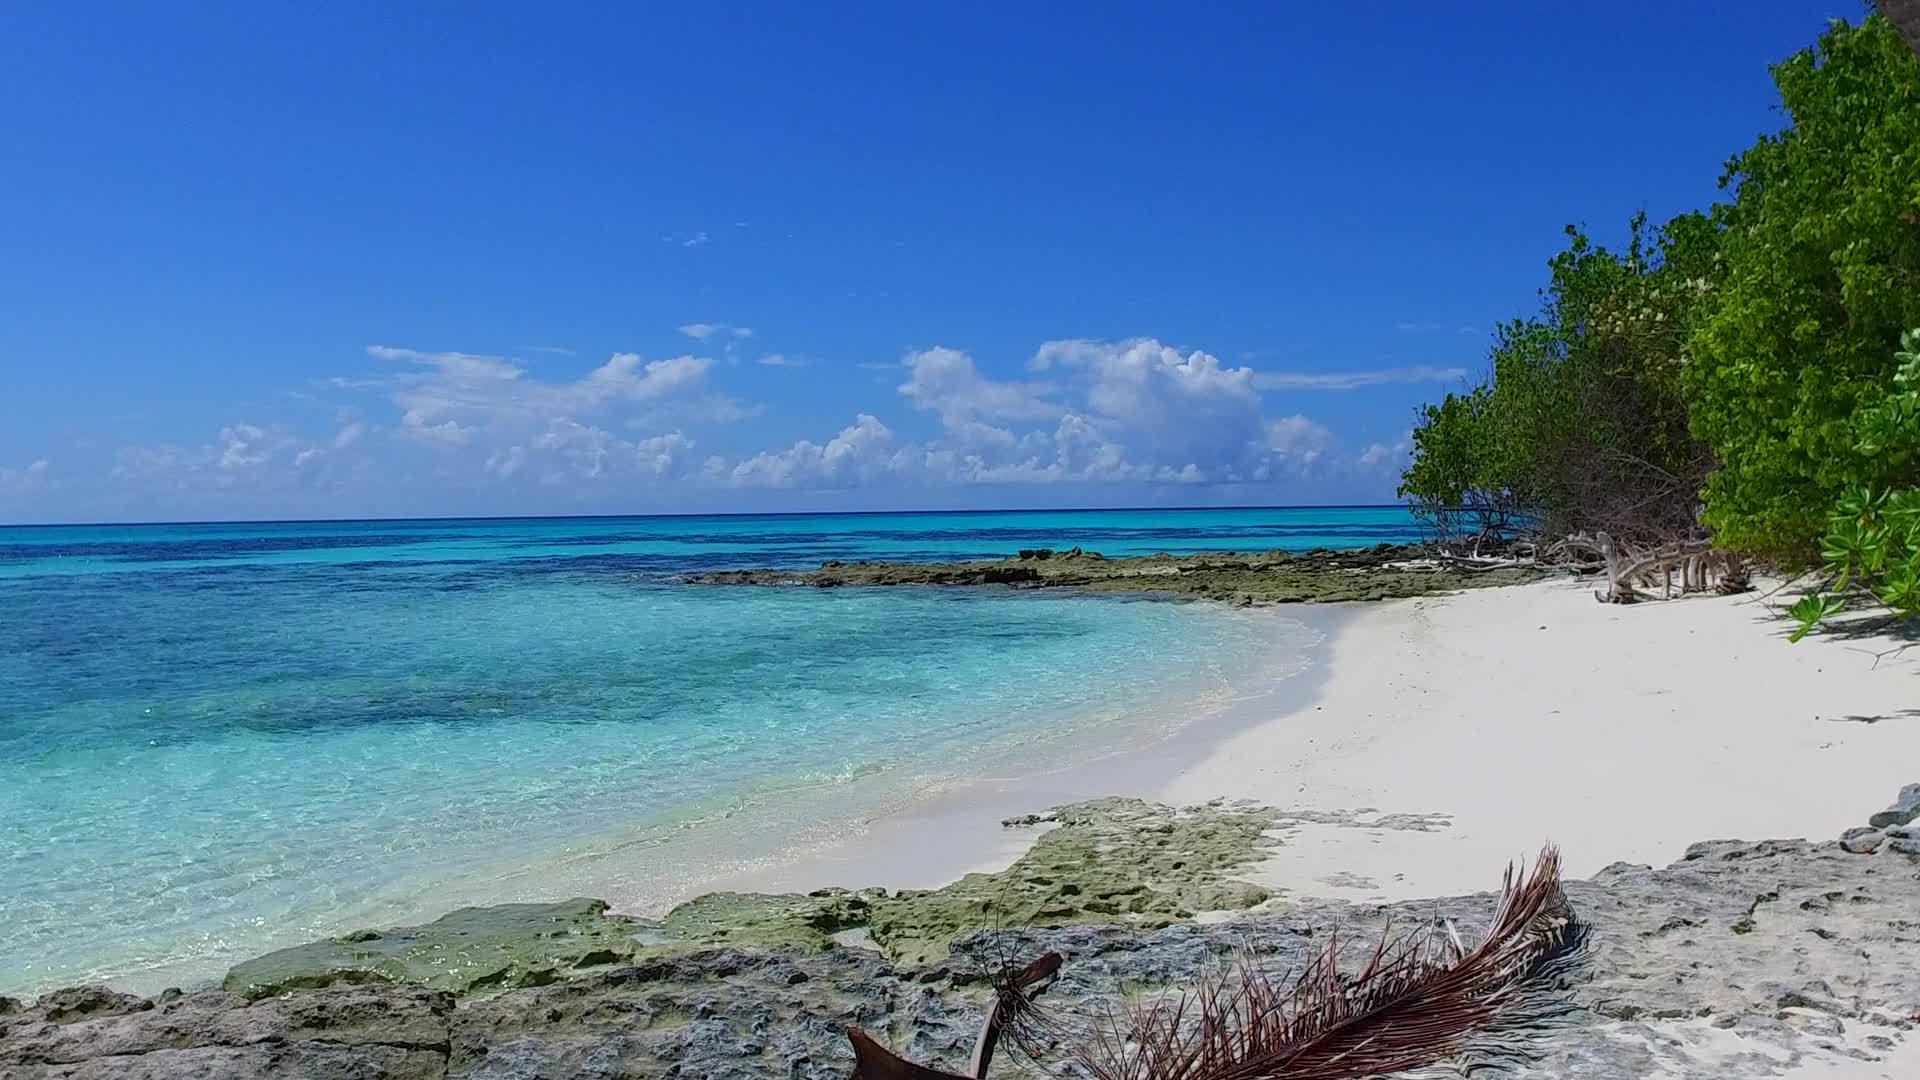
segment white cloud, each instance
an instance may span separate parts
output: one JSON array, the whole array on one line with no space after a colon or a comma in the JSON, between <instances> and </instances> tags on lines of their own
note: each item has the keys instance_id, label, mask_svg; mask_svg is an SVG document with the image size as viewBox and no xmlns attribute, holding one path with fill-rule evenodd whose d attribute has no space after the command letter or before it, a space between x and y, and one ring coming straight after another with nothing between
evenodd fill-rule
<instances>
[{"instance_id":1,"label":"white cloud","mask_svg":"<svg viewBox=\"0 0 1920 1080\"><path fill-rule=\"evenodd\" d=\"M850 482L872 479L878 475L898 470L904 460L893 451L894 432L874 416L861 413L854 422L823 445L804 439L781 451L761 452L733 467L726 477L733 486L782 488L846 486Z\"/></svg>"},{"instance_id":2,"label":"white cloud","mask_svg":"<svg viewBox=\"0 0 1920 1080\"><path fill-rule=\"evenodd\" d=\"M283 426L238 422L221 427L212 441L192 447L169 443L124 445L118 449L109 477L152 489L176 492L262 490L331 484L355 467L345 453L360 442L366 431L364 424L350 420L331 436L308 438Z\"/></svg>"},{"instance_id":3,"label":"white cloud","mask_svg":"<svg viewBox=\"0 0 1920 1080\"><path fill-rule=\"evenodd\" d=\"M526 464L528 457L528 450L523 446L516 445L492 452L485 461L483 467L485 471L502 479L510 478Z\"/></svg>"},{"instance_id":4,"label":"white cloud","mask_svg":"<svg viewBox=\"0 0 1920 1080\"><path fill-rule=\"evenodd\" d=\"M597 367L552 360L570 373L494 355L372 346L367 354L397 366L376 379L339 380L338 392L378 392L392 412L370 413L365 402L335 411L333 425L307 435L265 422L235 422L200 444L127 446L120 450L114 475L156 491L305 489L364 472L417 484L466 484L612 498L623 492L691 487L802 490L969 485L1267 486L1233 496L1282 500L1354 484L1374 484L1405 459L1402 443L1375 443L1349 451L1325 424L1305 413L1268 414L1261 390L1274 386L1325 389L1436 377L1456 369L1412 368L1383 372L1267 373L1152 339L1078 340L1044 342L1022 365L992 368L963 350L937 346L905 353L887 382L903 431L885 407L848 408L853 421L780 446L689 437L697 425L739 421L761 411L713 387L714 360L690 355L649 361L630 353L615 354ZM744 342L742 329L715 323L681 328L698 341ZM742 356L774 368L805 365L807 357L770 353ZM0 491L23 487L25 470L0 470Z\"/></svg>"},{"instance_id":5,"label":"white cloud","mask_svg":"<svg viewBox=\"0 0 1920 1080\"><path fill-rule=\"evenodd\" d=\"M373 357L407 362L430 369L425 373L403 376L392 383L392 400L402 408L401 430L412 437L443 446L465 446L473 441L477 428L530 428L598 412L612 405L654 402L699 386L713 361L691 355L645 362L633 353L615 354L599 367L572 382L545 382L529 377L523 368L506 358L456 352L433 352L374 345L367 350Z\"/></svg>"},{"instance_id":6,"label":"white cloud","mask_svg":"<svg viewBox=\"0 0 1920 1080\"><path fill-rule=\"evenodd\" d=\"M464 447L473 441L473 428L465 427L451 419L432 424L418 411L410 410L402 416L402 431L409 436L426 443L450 447Z\"/></svg>"},{"instance_id":7,"label":"white cloud","mask_svg":"<svg viewBox=\"0 0 1920 1080\"><path fill-rule=\"evenodd\" d=\"M1200 351L1182 351L1150 338L1113 342L1073 340L1047 342L1036 352L1031 365L1037 370L1076 369L1084 373L1086 405L1108 434L1129 447L1131 459L1157 462L1181 472L1188 464L1212 476L1238 470L1261 441L1261 404L1251 367L1225 367L1216 356Z\"/></svg>"},{"instance_id":8,"label":"white cloud","mask_svg":"<svg viewBox=\"0 0 1920 1080\"><path fill-rule=\"evenodd\" d=\"M1313 461L1333 443L1333 433L1326 427L1298 413L1269 421L1266 428L1268 448L1288 458L1308 462Z\"/></svg>"},{"instance_id":9,"label":"white cloud","mask_svg":"<svg viewBox=\"0 0 1920 1080\"><path fill-rule=\"evenodd\" d=\"M1149 338L1115 342L1080 340L1047 342L1034 355L1028 367L1051 377L1034 381L994 377L965 352L941 346L908 353L901 363L908 376L895 390L914 407L940 417L939 435L925 441L903 440L869 413L825 444L805 440L731 464L711 457L702 476L739 487L835 487L863 481L919 484L1186 484L1278 482L1347 467L1330 429L1302 414L1266 418L1252 368L1225 365L1204 351L1176 349Z\"/></svg>"},{"instance_id":10,"label":"white cloud","mask_svg":"<svg viewBox=\"0 0 1920 1080\"><path fill-rule=\"evenodd\" d=\"M963 426L980 418L1006 420L1057 418L1064 410L1058 403L1048 400L1055 390L1050 384L996 381L981 373L968 353L948 348L936 347L907 354L902 363L910 378L897 389L918 408L938 413L948 426Z\"/></svg>"},{"instance_id":11,"label":"white cloud","mask_svg":"<svg viewBox=\"0 0 1920 1080\"><path fill-rule=\"evenodd\" d=\"M222 445L217 467L223 470L231 471L255 468L265 463L271 455L273 448L267 445L267 433L257 426L243 423L221 429L219 435Z\"/></svg>"},{"instance_id":12,"label":"white cloud","mask_svg":"<svg viewBox=\"0 0 1920 1080\"><path fill-rule=\"evenodd\" d=\"M494 450L481 465L484 472L504 482L522 474L535 475L542 483L622 483L637 480L648 481L677 476L685 471L695 442L678 431L629 441L600 428L560 418L525 443Z\"/></svg>"},{"instance_id":13,"label":"white cloud","mask_svg":"<svg viewBox=\"0 0 1920 1080\"><path fill-rule=\"evenodd\" d=\"M690 459L695 443L680 432L676 431L640 440L633 445L632 453L637 469L655 476L665 476L674 473L677 467Z\"/></svg>"},{"instance_id":14,"label":"white cloud","mask_svg":"<svg viewBox=\"0 0 1920 1080\"><path fill-rule=\"evenodd\" d=\"M695 340L704 341L717 336L744 339L752 337L753 328L722 323L707 323L697 322L683 325L677 328L680 333Z\"/></svg>"},{"instance_id":15,"label":"white cloud","mask_svg":"<svg viewBox=\"0 0 1920 1080\"><path fill-rule=\"evenodd\" d=\"M1341 391L1379 385L1448 382L1464 379L1468 371L1462 367L1422 366L1338 372L1261 372L1254 375L1253 384L1261 390L1308 390Z\"/></svg>"},{"instance_id":16,"label":"white cloud","mask_svg":"<svg viewBox=\"0 0 1920 1080\"><path fill-rule=\"evenodd\" d=\"M23 467L10 467L0 466L0 496L21 497L43 489L50 483L51 466L49 459L36 459Z\"/></svg>"},{"instance_id":17,"label":"white cloud","mask_svg":"<svg viewBox=\"0 0 1920 1080\"><path fill-rule=\"evenodd\" d=\"M1376 441L1364 448L1354 461L1362 469L1385 469L1398 472L1405 465L1412 450L1412 431L1405 433L1393 444Z\"/></svg>"}]
</instances>

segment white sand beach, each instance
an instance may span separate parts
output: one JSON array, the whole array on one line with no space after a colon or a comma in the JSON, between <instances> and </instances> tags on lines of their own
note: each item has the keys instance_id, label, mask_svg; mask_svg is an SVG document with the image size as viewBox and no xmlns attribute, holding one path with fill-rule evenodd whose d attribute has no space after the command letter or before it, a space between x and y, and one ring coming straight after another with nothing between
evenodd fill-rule
<instances>
[{"instance_id":1,"label":"white sand beach","mask_svg":"<svg viewBox=\"0 0 1920 1080\"><path fill-rule=\"evenodd\" d=\"M1561 846L1570 876L1585 876L1616 860L1662 866L1703 838L1832 838L1881 806L1904 784L1920 779L1920 648L1875 660L1895 643L1811 637L1794 645L1757 593L1626 606L1602 605L1580 584L1544 583L1363 607L1333 644L1327 678L1312 704L1234 734L1156 793L1171 803L1244 796L1289 809L1403 815L1400 829L1299 823L1258 873L1259 880L1297 895L1395 898L1444 895L1486 887L1501 865L1551 840Z\"/></svg>"}]
</instances>

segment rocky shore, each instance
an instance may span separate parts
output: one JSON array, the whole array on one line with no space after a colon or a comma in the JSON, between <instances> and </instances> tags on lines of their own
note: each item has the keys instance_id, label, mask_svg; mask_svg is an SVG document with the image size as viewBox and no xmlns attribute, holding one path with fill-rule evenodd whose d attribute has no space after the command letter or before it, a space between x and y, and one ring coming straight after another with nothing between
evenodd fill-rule
<instances>
[{"instance_id":1,"label":"rocky shore","mask_svg":"<svg viewBox=\"0 0 1920 1080\"><path fill-rule=\"evenodd\" d=\"M1275 603L1377 600L1428 595L1471 587L1510 584L1540 579L1545 573L1534 568L1473 566L1440 558L1427 545L1381 545L1368 549L1213 553L1112 558L1077 548L1027 550L1005 559L939 563L830 561L811 571L763 569L727 570L688 575L687 581L694 584L831 587L925 585L956 586L998 585L1019 588L1063 588L1094 592L1126 592L1172 594L1248 606Z\"/></svg>"},{"instance_id":2,"label":"rocky shore","mask_svg":"<svg viewBox=\"0 0 1920 1080\"><path fill-rule=\"evenodd\" d=\"M1358 949L1388 920L1403 926L1444 918L1474 929L1492 913L1488 893L1378 906L1277 896L1232 878L1288 825L1283 812L1239 804L1173 809L1132 800L1104 800L1009 824L1048 829L1028 856L1003 871L924 893L826 891L806 896L705 896L655 924L617 918L593 901L466 910L424 927L351 935L240 964L221 988L143 998L94 987L55 991L30 1004L0 997L0 1076L10 1080L182 1077L845 1077L851 1061L843 1029L857 1024L918 1060L951 1068L964 1064L987 997L986 974L1002 956L1059 951L1067 962L1044 1000L1062 1016L1089 1015L1096 1002L1183 985L1240 949L1282 970L1314 952L1336 931ZM1845 840L1706 841L1663 870L1618 863L1567 887L1578 916L1590 926L1589 959L1567 990L1574 1010L1514 1076L1760 1078L1819 1063L1868 1065L1912 1052L1920 1009L1920 784L1900 797ZM1372 819L1355 827L1386 829L1420 824Z\"/></svg>"}]
</instances>

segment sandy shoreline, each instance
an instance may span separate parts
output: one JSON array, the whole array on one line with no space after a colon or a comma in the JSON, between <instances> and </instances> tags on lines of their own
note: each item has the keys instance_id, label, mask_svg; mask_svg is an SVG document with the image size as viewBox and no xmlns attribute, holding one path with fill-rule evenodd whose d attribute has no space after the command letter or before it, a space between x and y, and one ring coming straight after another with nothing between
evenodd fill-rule
<instances>
[{"instance_id":1,"label":"sandy shoreline","mask_svg":"<svg viewBox=\"0 0 1920 1080\"><path fill-rule=\"evenodd\" d=\"M1889 644L1814 638L1789 646L1779 621L1752 594L1627 607L1596 604L1584 586L1551 582L1386 604L1357 613L1332 646L1331 666L1316 703L1233 736L1156 792L1163 799L1184 803L1219 796L1257 798L1283 808L1413 815L1428 828L1365 829L1301 823L1259 872L1258 881L1312 896L1404 898L1470 890L1494 868L1550 839L1562 846L1570 876L1585 876L1614 861L1663 866L1701 837L1832 837L1858 821L1863 810L1913 779L1920 747L1920 650L1876 662L1867 652Z\"/></svg>"},{"instance_id":2,"label":"sandy shoreline","mask_svg":"<svg viewBox=\"0 0 1920 1080\"><path fill-rule=\"evenodd\" d=\"M1288 652L1275 658L1269 670L1238 673L1220 693L1203 700L1186 698L1169 707L1195 710L1191 715L1094 727L1075 733L1049 749L1058 756L1046 761L1023 755L989 761L999 768L950 779L941 789L854 824L846 837L769 854L756 865L704 881L701 890L804 891L822 887L938 888L970 872L1002 870L1032 845L1037 830L1002 828L1003 820L1073 802L1113 795L1154 798L1170 776L1200 764L1217 746L1240 733L1312 705L1327 671L1330 648L1361 605L1279 605L1244 612L1249 620L1283 620L1268 629ZM1300 646L1302 633L1316 640Z\"/></svg>"},{"instance_id":3,"label":"sandy shoreline","mask_svg":"<svg viewBox=\"0 0 1920 1080\"><path fill-rule=\"evenodd\" d=\"M1246 798L1296 813L1273 856L1248 876L1286 896L1389 900L1474 891L1511 859L1529 856L1547 839L1561 845L1571 877L1586 876L1615 861L1664 866L1701 837L1833 837L1913 775L1920 754L1920 651L1874 661L1887 644L1811 638L1794 646L1756 594L1624 607L1595 603L1586 585L1555 581L1415 599L1273 610L1308 619L1330 637L1307 669L1191 723L1172 739L1049 773L980 779L871 822L857 835L715 883L714 887L773 891L871 883L896 888L932 888L970 871L1002 868L1032 843L1032 831L1000 829L1000 820L1088 796L1129 795L1177 804Z\"/></svg>"}]
</instances>

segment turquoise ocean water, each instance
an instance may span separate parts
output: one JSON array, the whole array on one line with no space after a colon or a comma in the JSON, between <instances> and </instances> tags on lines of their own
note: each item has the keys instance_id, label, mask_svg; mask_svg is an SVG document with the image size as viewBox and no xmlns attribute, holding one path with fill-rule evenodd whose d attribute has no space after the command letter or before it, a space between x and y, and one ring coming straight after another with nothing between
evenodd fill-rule
<instances>
[{"instance_id":1,"label":"turquoise ocean water","mask_svg":"<svg viewBox=\"0 0 1920 1080\"><path fill-rule=\"evenodd\" d=\"M589 893L644 907L672 899L700 880L692 853L717 849L705 836L780 837L794 822L859 810L965 770L971 754L1081 732L1218 691L1237 674L1306 648L1297 623L1204 605L998 591L731 589L679 585L677 574L733 566L810 566L829 558L939 559L1078 545L1109 554L1367 545L1416 535L1401 509L1319 509L471 520L0 528L0 993L99 979L143 989L217 976L234 959L327 933L436 915L454 904Z\"/></svg>"}]
</instances>

